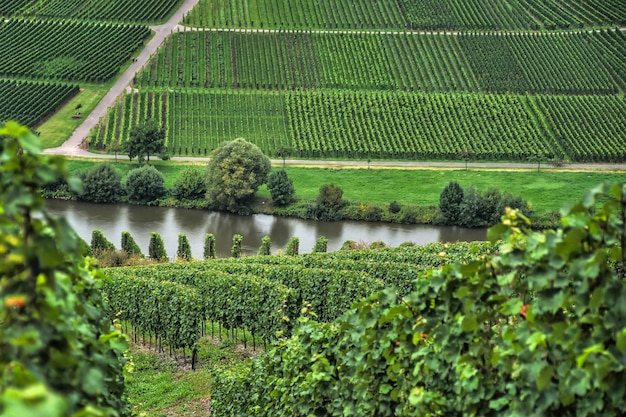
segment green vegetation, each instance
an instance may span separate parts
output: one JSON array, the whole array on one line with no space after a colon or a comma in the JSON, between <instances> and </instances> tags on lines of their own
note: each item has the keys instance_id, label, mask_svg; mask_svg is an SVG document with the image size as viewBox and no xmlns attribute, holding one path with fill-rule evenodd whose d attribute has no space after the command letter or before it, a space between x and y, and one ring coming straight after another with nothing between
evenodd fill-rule
<instances>
[{"instance_id":1,"label":"green vegetation","mask_svg":"<svg viewBox=\"0 0 626 417\"><path fill-rule=\"evenodd\" d=\"M133 126L131 121L155 116L166 125L166 145L170 154L206 156L222 142L244 133L246 139L260 147L265 153L275 156L278 148L290 146L295 157L364 159L371 158L404 159L460 159L464 151L469 151L473 160L526 160L535 155L544 161L569 159L584 162L601 161L614 162L623 161L626 156L626 146L621 139L626 132L623 116L626 112L626 102L623 96L555 96L390 92L382 91L372 92L332 91L324 90L316 92L265 93L250 91L239 93L212 92L186 93L142 93L130 95L112 109L106 121L93 132L90 142L102 150L118 135L124 142Z\"/></svg>"},{"instance_id":2,"label":"green vegetation","mask_svg":"<svg viewBox=\"0 0 626 417\"><path fill-rule=\"evenodd\" d=\"M618 184L589 190L583 200L568 210L560 229L539 233L530 231L525 217L511 210L506 222L490 230L491 240L503 240L497 252L463 264L455 264L417 274L415 290L401 297L393 287L359 302L332 324L301 317L293 337L281 340L272 350L243 366L216 370L212 388L212 411L219 415L242 416L254 415L271 416L293 415L356 416L475 415L619 415L626 412L624 379L626 375L626 293L624 241L624 219L626 215L626 186Z\"/></svg>"},{"instance_id":3,"label":"green vegetation","mask_svg":"<svg viewBox=\"0 0 626 417\"><path fill-rule=\"evenodd\" d=\"M4 416L45 416L56 417L74 415L130 416L130 408L125 397L123 368L125 363L126 338L112 324L112 319L98 287L104 276L82 257L81 241L65 220L47 215L39 189L46 183L57 178L63 178L76 188L76 181L70 180L62 158L41 156L41 143L26 127L10 122L0 128L0 155L0 205L2 213L0 220L0 286L2 293L0 308L0 413Z\"/></svg>"},{"instance_id":4,"label":"green vegetation","mask_svg":"<svg viewBox=\"0 0 626 417\"><path fill-rule=\"evenodd\" d=\"M433 92L504 92L544 94L616 94L622 86L625 36L621 31L610 30L590 33L584 32L552 34L542 33L505 34L463 33L455 35L396 33L366 33L340 34L312 32L244 33L230 31L177 33L172 35L145 69L135 77L136 84L140 89L155 88L214 88L268 90L316 89L397 90Z\"/></svg>"},{"instance_id":5,"label":"green vegetation","mask_svg":"<svg viewBox=\"0 0 626 417\"><path fill-rule=\"evenodd\" d=\"M0 104L0 122L4 122L10 120L16 120L27 126L32 127L38 123L50 113L54 111L65 102L78 93L79 86L50 83L27 82L21 81L6 81L0 80L0 96L4 97Z\"/></svg>"},{"instance_id":6,"label":"green vegetation","mask_svg":"<svg viewBox=\"0 0 626 417\"><path fill-rule=\"evenodd\" d=\"M486 30L563 29L602 25L620 26L626 24L626 13L620 0L600 1L571 1L565 5L557 0L540 1L536 0L511 0L505 3L474 0L434 0L386 2L331 0L321 2L310 0L260 0L251 5L219 0L200 0L200 5L185 18L185 24L202 27L238 28L335 29L414 29L437 30Z\"/></svg>"},{"instance_id":7,"label":"green vegetation","mask_svg":"<svg viewBox=\"0 0 626 417\"><path fill-rule=\"evenodd\" d=\"M349 201L385 205L395 201L401 204L411 204L424 207L438 207L440 193L450 181L457 181L463 188L473 185L481 191L494 187L502 191L509 190L530 202L536 213L551 212L574 200L586 190L602 182L626 181L626 173L622 171L579 172L567 170L552 170L542 164L541 172L529 170L493 171L473 168L469 170L441 169L420 169L416 170L390 169L367 169L365 160L361 169L312 168L287 166L288 177L292 180L297 199L313 202L318 196L320 186L326 183L334 183L344 190L343 198ZM165 176L164 186L169 189L173 188L176 178L189 167L189 163L155 161L151 164ZM100 163L91 160L71 159L66 162L71 172L85 171ZM122 182L126 181L129 171L138 167L136 163L121 161L112 165L122 176ZM259 188L258 197L271 199L270 193L265 185Z\"/></svg>"},{"instance_id":8,"label":"green vegetation","mask_svg":"<svg viewBox=\"0 0 626 417\"><path fill-rule=\"evenodd\" d=\"M223 143L211 155L211 159L208 163L206 178L207 184L207 198L210 208L241 214L250 214L250 205L259 187L266 183L271 167L270 161L257 146L241 138L232 141Z\"/></svg>"},{"instance_id":9,"label":"green vegetation","mask_svg":"<svg viewBox=\"0 0 626 417\"><path fill-rule=\"evenodd\" d=\"M7 16L15 15L54 18L63 18L87 20L140 22L151 22L160 21L167 17L180 2L180 0L164 0L156 2L149 0L98 0L51 0L43 2L35 0L10 0L8 5L0 5L0 15Z\"/></svg>"},{"instance_id":10,"label":"green vegetation","mask_svg":"<svg viewBox=\"0 0 626 417\"><path fill-rule=\"evenodd\" d=\"M0 24L0 44L6 56L0 63L0 74L5 77L32 77L72 81L105 82L113 77L149 34L147 26L106 24L73 21L65 23L61 21L8 19ZM23 45L32 45L26 49Z\"/></svg>"}]
</instances>

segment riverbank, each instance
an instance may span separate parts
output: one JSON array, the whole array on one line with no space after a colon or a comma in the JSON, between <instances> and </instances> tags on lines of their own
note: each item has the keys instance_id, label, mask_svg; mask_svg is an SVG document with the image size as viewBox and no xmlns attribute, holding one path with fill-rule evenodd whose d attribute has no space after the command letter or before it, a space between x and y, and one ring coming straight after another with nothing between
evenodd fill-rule
<instances>
[{"instance_id":1,"label":"riverbank","mask_svg":"<svg viewBox=\"0 0 626 417\"><path fill-rule=\"evenodd\" d=\"M318 194L320 186L327 183L334 183L344 190L343 198L350 204L344 209L345 219L366 220L361 216L369 206L379 206L383 211L381 221L402 222L402 215L384 216L390 203L395 201L404 207L412 207L417 213L415 222L429 224L437 221L436 216L440 193L450 181L456 181L463 187L475 186L479 190L485 190L492 187L519 195L531 204L535 215L539 220L554 218L553 213L569 202L579 200L585 191L605 181L616 182L626 182L626 171L581 171L557 169L526 170L454 169L438 169L362 168L328 168L304 167L287 164L285 168L294 185L298 202L286 208L275 208L271 202L270 194L265 185L260 188L253 209L258 213L301 217L302 208L314 201ZM97 164L108 162L119 172L124 183L129 171L140 166L135 162L128 161L127 157L121 156L116 160L103 161L88 159L72 158L67 160L70 171L75 174L88 170ZM205 162L175 161L150 161L152 165L163 174L166 188L171 189L177 177L190 165L204 166ZM156 205L199 208L206 208L206 200L179 201L170 196L157 201ZM272 169L282 169L282 164L276 165Z\"/></svg>"}]
</instances>

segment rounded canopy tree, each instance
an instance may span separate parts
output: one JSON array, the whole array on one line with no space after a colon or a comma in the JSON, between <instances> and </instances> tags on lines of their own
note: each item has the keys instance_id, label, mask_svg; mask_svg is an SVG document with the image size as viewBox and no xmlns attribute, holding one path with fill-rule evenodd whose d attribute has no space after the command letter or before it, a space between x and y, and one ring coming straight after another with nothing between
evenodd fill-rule
<instances>
[{"instance_id":1,"label":"rounded canopy tree","mask_svg":"<svg viewBox=\"0 0 626 417\"><path fill-rule=\"evenodd\" d=\"M250 210L248 205L254 196L259 186L266 182L271 166L270 161L257 146L241 138L226 142L213 151L208 167L207 182L207 198L211 208L228 211L240 214L247 214Z\"/></svg>"}]
</instances>

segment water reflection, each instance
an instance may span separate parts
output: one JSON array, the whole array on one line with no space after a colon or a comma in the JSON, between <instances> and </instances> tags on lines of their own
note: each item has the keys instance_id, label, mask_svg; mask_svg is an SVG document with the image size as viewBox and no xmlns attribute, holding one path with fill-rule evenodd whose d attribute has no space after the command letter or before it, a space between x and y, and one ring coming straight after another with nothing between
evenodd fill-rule
<instances>
[{"instance_id":1,"label":"water reflection","mask_svg":"<svg viewBox=\"0 0 626 417\"><path fill-rule=\"evenodd\" d=\"M143 251L147 255L151 232L158 232L162 235L168 255L173 258L176 254L178 233L185 233L189 239L194 257L202 258L205 233L213 233L216 238L216 252L219 257L230 256L233 235L237 233L243 236L243 252L247 255L255 255L264 236L269 235L272 241L272 251L285 248L289 239L294 236L300 238L300 252L310 252L319 236L328 237L328 251L337 250L347 240L371 242L380 240L391 246L397 246L405 241L422 244L439 241L460 241L483 240L487 237L485 229L467 229L455 227L441 227L426 225L403 225L347 221L339 222L320 222L263 215L243 216L199 210L123 205L101 205L83 202L55 200L47 200L48 210L53 214L64 216L83 239L90 243L92 230L98 229L119 248L122 231L129 231Z\"/></svg>"}]
</instances>

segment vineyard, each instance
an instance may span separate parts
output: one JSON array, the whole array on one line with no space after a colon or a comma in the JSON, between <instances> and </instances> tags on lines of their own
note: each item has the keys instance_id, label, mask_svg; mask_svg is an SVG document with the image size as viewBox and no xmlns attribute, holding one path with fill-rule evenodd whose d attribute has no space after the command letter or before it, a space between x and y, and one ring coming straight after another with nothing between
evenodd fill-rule
<instances>
[{"instance_id":1,"label":"vineyard","mask_svg":"<svg viewBox=\"0 0 626 417\"><path fill-rule=\"evenodd\" d=\"M260 0L252 4L228 0L201 0L199 6L186 17L185 24L198 27L238 28L333 29L404 29L427 30L507 30L566 29L605 25L617 26L626 24L626 11L621 0L566 1L558 0L512 0L506 1L490 0L486 1L474 0L400 0L396 2L357 0L359 1L337 0L320 1L308 0Z\"/></svg>"},{"instance_id":2,"label":"vineyard","mask_svg":"<svg viewBox=\"0 0 626 417\"><path fill-rule=\"evenodd\" d=\"M0 124L8 120L13 120L30 127L34 126L47 115L77 93L79 89L77 85L67 85L52 83L11 81L0 81L0 96L2 99L0 102Z\"/></svg>"},{"instance_id":3,"label":"vineyard","mask_svg":"<svg viewBox=\"0 0 626 417\"><path fill-rule=\"evenodd\" d=\"M155 88L173 87L278 90L337 88L341 89L396 90L437 92L442 91L472 91L547 94L615 94L625 89L626 36L620 32L612 31L547 34L462 34L457 36L396 33L392 34L372 33L338 34L306 32L252 33L222 32L190 32L173 34L145 69L137 75L135 81L137 86Z\"/></svg>"},{"instance_id":4,"label":"vineyard","mask_svg":"<svg viewBox=\"0 0 626 417\"><path fill-rule=\"evenodd\" d=\"M164 20L180 2L180 0L162 0L158 1L146 0L135 0L131 2L124 0L98 0L94 1L84 0L49 0L44 2L35 0L9 0L6 4L0 5L0 16L18 15L23 16L64 18L109 21L142 22L152 22Z\"/></svg>"},{"instance_id":5,"label":"vineyard","mask_svg":"<svg viewBox=\"0 0 626 417\"><path fill-rule=\"evenodd\" d=\"M115 268L105 271L109 277L104 286L104 291L114 314L123 322L131 325L139 332L162 341L163 346L194 349L199 338L207 332L205 324L216 323L227 329L239 329L267 342L275 339L278 331L288 336L305 306L319 321L330 322L348 309L353 302L386 287L395 287L402 295L410 291L419 272L451 262L472 260L495 249L490 243L432 244L420 247L396 248L376 250L343 251L326 254L309 254L292 257L286 256L251 257L239 259L226 259L188 263L161 264L156 266Z\"/></svg>"},{"instance_id":6,"label":"vineyard","mask_svg":"<svg viewBox=\"0 0 626 417\"><path fill-rule=\"evenodd\" d=\"M71 81L104 82L109 80L118 72L121 65L126 62L149 34L149 29L144 26L105 24L74 22L65 23L60 21L42 20L26 21L13 19L0 23L0 43L3 53L3 58L0 62L0 75L7 77L21 77L51 79Z\"/></svg>"},{"instance_id":7,"label":"vineyard","mask_svg":"<svg viewBox=\"0 0 626 417\"><path fill-rule=\"evenodd\" d=\"M243 136L271 155L283 145L294 148L294 156L311 157L426 159L457 159L461 157L483 160L524 160L538 156L545 160L566 158L577 161L620 161L626 159L626 144L623 140L626 130L626 101L623 96L549 96L474 94L436 94L397 92L362 92L326 90L276 93L257 91L205 92L187 90L183 92L139 93L127 95L112 108L105 122L92 132L90 142L103 150L117 139L127 140L129 132L141 119L156 118L165 129L167 147L172 154L206 155L221 142Z\"/></svg>"}]
</instances>

